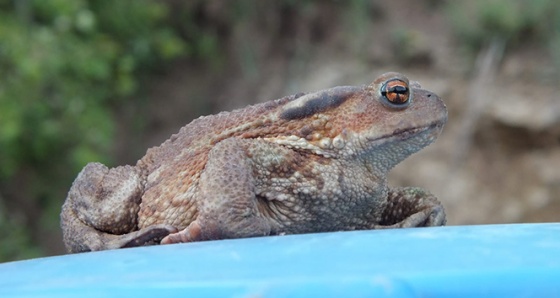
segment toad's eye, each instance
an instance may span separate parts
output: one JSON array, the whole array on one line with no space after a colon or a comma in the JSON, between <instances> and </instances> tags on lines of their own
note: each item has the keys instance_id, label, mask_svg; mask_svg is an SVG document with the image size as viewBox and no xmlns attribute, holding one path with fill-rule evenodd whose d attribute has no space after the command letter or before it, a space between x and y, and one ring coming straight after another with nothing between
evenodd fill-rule
<instances>
[{"instance_id":1,"label":"toad's eye","mask_svg":"<svg viewBox=\"0 0 560 298\"><path fill-rule=\"evenodd\" d=\"M381 95L391 104L395 105L400 106L404 105L408 103L410 98L410 91L407 83L399 79L393 79L384 83L381 89Z\"/></svg>"}]
</instances>

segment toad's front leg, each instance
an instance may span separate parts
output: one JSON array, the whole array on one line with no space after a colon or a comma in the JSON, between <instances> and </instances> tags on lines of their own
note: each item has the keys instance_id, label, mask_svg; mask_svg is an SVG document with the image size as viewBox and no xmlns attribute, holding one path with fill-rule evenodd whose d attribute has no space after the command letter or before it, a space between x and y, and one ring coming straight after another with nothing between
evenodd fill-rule
<instances>
[{"instance_id":1,"label":"toad's front leg","mask_svg":"<svg viewBox=\"0 0 560 298\"><path fill-rule=\"evenodd\" d=\"M425 227L432 226L441 226L446 224L446 218L444 208L437 198L431 194L420 188L412 187L405 187L403 188L394 188L389 190L387 202L379 220L379 224L375 226L376 229L393 228Z\"/></svg>"},{"instance_id":2,"label":"toad's front leg","mask_svg":"<svg viewBox=\"0 0 560 298\"><path fill-rule=\"evenodd\" d=\"M199 209L198 217L183 230L177 233L170 234L160 242L163 244L233 238L239 238L270 235L271 231L271 225L260 213L258 209L258 200L255 193L255 180L252 162L246 150L249 141L233 138L217 143L209 153L207 164L201 175L197 200Z\"/></svg>"},{"instance_id":3,"label":"toad's front leg","mask_svg":"<svg viewBox=\"0 0 560 298\"><path fill-rule=\"evenodd\" d=\"M89 163L80 173L74 182L70 190L61 212L61 224L65 246L69 252L78 252L119 248L154 244L158 244L161 239L170 233L176 232L176 229L168 225L157 225L137 230L137 216L143 188L141 181L141 176L134 167L127 166L110 169L99 163Z\"/></svg>"}]
</instances>

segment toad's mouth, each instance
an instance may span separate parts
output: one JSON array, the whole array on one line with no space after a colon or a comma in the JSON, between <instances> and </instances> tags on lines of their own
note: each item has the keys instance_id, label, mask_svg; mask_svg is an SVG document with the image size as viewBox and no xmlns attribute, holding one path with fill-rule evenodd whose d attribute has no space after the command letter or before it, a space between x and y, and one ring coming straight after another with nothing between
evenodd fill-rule
<instances>
[{"instance_id":1,"label":"toad's mouth","mask_svg":"<svg viewBox=\"0 0 560 298\"><path fill-rule=\"evenodd\" d=\"M398 129L389 134L387 134L373 138L368 138L368 142L373 143L373 144L400 141L398 142L406 141L413 138L421 136L426 136L426 141L432 142L438 136L442 129L444 124L440 121L436 121L424 126L408 128L404 129Z\"/></svg>"}]
</instances>

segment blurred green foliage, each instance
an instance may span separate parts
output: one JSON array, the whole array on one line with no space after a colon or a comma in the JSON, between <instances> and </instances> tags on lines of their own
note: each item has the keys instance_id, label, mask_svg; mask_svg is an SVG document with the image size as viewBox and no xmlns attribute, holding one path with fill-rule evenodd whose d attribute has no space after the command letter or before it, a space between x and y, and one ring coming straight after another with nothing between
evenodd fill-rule
<instances>
[{"instance_id":1,"label":"blurred green foliage","mask_svg":"<svg viewBox=\"0 0 560 298\"><path fill-rule=\"evenodd\" d=\"M38 247L32 243L28 229L26 227L20 219L16 217L8 217L9 214L4 205L1 196L0 199L0 236L2 240L0 243L0 262L9 260L31 258L41 256L42 253Z\"/></svg>"},{"instance_id":2,"label":"blurred green foliage","mask_svg":"<svg viewBox=\"0 0 560 298\"><path fill-rule=\"evenodd\" d=\"M539 45L543 44L551 49L551 53L560 63L560 52L558 48L560 44L560 1L550 0L520 0L516 1L506 0L474 0L472 1L448 1L446 13L451 23L453 31L459 40L459 44L471 54L476 54L481 48L492 40L497 38L505 42L507 48L513 48L531 43Z\"/></svg>"},{"instance_id":3,"label":"blurred green foliage","mask_svg":"<svg viewBox=\"0 0 560 298\"><path fill-rule=\"evenodd\" d=\"M0 8L0 185L25 187L23 196L33 198L31 203L43 210L38 215L56 219L65 194L53 193L53 185L62 184L66 189L74 175L89 161L110 162L107 157L115 135L115 121L111 108L121 100L134 94L138 87L140 74L166 61L186 53L186 46L166 20L169 8L158 1L136 0L17 0L11 1L1 0ZM0 189L0 261L37 255L37 249L26 250L29 232L21 215L7 210L6 196L2 196ZM38 222L54 222L42 220Z\"/></svg>"}]
</instances>

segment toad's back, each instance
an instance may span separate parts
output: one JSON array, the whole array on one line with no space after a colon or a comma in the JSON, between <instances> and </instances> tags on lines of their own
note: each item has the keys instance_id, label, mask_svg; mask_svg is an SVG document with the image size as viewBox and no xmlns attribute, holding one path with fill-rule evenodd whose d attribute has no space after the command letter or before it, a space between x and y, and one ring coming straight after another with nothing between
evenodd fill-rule
<instances>
[{"instance_id":1,"label":"toad's back","mask_svg":"<svg viewBox=\"0 0 560 298\"><path fill-rule=\"evenodd\" d=\"M197 210L195 196L198 190L197 183L201 172L205 167L209 152L215 144L227 138L234 137L248 138L287 134L294 127L279 125L275 111L288 102L293 100L304 94L298 94L228 112L222 112L218 114L201 117L181 128L179 132L160 145L149 149L144 157L138 161L137 166L145 175L145 187L141 202L138 220L139 228L161 223L166 223L181 229L185 227L196 218Z\"/></svg>"}]
</instances>

